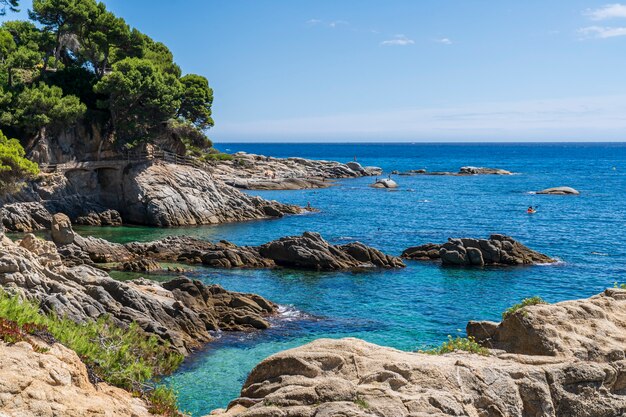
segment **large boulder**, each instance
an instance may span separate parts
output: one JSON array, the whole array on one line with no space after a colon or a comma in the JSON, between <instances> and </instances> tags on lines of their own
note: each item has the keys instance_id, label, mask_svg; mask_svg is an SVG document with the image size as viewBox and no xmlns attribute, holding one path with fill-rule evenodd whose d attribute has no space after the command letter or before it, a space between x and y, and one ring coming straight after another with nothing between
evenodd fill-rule
<instances>
[{"instance_id":1,"label":"large boulder","mask_svg":"<svg viewBox=\"0 0 626 417\"><path fill-rule=\"evenodd\" d=\"M469 322L467 329L467 333L486 346L519 354L568 357L573 357L586 361L602 361L613 362L625 359L626 339L626 290L611 288L600 294L587 299L568 301L552 304L539 304L527 306L505 316L501 323L495 325L491 322Z\"/></svg>"},{"instance_id":2,"label":"large boulder","mask_svg":"<svg viewBox=\"0 0 626 417\"><path fill-rule=\"evenodd\" d=\"M61 246L70 244L74 243L75 236L76 236L72 228L71 222L68 216L62 213L57 213L52 217L51 232L51 236L53 241L56 245Z\"/></svg>"},{"instance_id":3,"label":"large boulder","mask_svg":"<svg viewBox=\"0 0 626 417\"><path fill-rule=\"evenodd\" d=\"M401 257L406 259L421 260L440 260L443 265L458 266L507 265L528 265L552 263L556 260L531 249L510 237L505 235L493 234L487 239L461 238L450 238L445 244L437 244L431 243L409 248L403 251Z\"/></svg>"},{"instance_id":4,"label":"large boulder","mask_svg":"<svg viewBox=\"0 0 626 417\"><path fill-rule=\"evenodd\" d=\"M393 189L398 187L398 184L393 180L389 178L385 179L378 179L377 181L370 185L371 187L376 188L380 188Z\"/></svg>"},{"instance_id":5,"label":"large boulder","mask_svg":"<svg viewBox=\"0 0 626 417\"><path fill-rule=\"evenodd\" d=\"M559 187L548 188L540 191L535 192L537 193L535 194L542 194L563 195L579 195L580 193L579 191L571 187L561 186Z\"/></svg>"}]
</instances>

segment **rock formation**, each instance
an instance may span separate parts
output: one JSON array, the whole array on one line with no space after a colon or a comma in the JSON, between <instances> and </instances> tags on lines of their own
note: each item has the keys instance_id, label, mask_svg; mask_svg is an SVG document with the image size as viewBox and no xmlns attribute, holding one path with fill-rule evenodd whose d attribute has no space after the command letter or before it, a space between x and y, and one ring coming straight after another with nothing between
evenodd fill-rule
<instances>
[{"instance_id":1,"label":"rock formation","mask_svg":"<svg viewBox=\"0 0 626 417\"><path fill-rule=\"evenodd\" d=\"M487 322L470 322L467 327L468 334L487 347L504 350L511 353L564 357L574 357L584 361L611 362L624 360L626 345L626 290L611 288L600 294L587 299L568 301L552 304L540 304L528 306L506 316L501 323ZM623 386L626 390L626 378Z\"/></svg>"},{"instance_id":2,"label":"rock formation","mask_svg":"<svg viewBox=\"0 0 626 417\"><path fill-rule=\"evenodd\" d=\"M266 317L276 312L276 305L256 295L231 292L215 285L210 286L181 277L162 284L143 279L124 282L114 280L104 272L86 265L67 267L60 262L61 258L52 243L28 235L16 244L5 238L0 238L0 284L5 291L22 293L30 299L38 300L43 311L55 311L77 321L95 319L104 314L110 315L120 326L135 321L145 331L171 343L173 347L182 353L187 353L213 339L209 331L220 330L240 330L263 329L269 327Z\"/></svg>"},{"instance_id":3,"label":"rock formation","mask_svg":"<svg viewBox=\"0 0 626 417\"><path fill-rule=\"evenodd\" d=\"M557 187L549 188L539 191L536 192L536 194L542 194L563 195L578 195L581 193L575 189L571 187L561 186L562 187Z\"/></svg>"},{"instance_id":4,"label":"rock formation","mask_svg":"<svg viewBox=\"0 0 626 417\"><path fill-rule=\"evenodd\" d=\"M330 245L318 233L306 232L301 236L286 237L255 247L238 246L226 241L214 243L183 236L173 236L157 241L145 243L132 243L117 246L115 250L125 250L136 258L149 258L160 261L191 263L201 263L207 266L223 268L266 268L285 267L315 270L349 270L378 267L383 268L396 268L405 266L399 258L385 254L380 251L357 242L341 245Z\"/></svg>"},{"instance_id":5,"label":"rock formation","mask_svg":"<svg viewBox=\"0 0 626 417\"><path fill-rule=\"evenodd\" d=\"M118 225L122 219L128 223L163 227L210 224L279 217L284 215L302 213L301 208L247 195L215 178L205 171L191 167L155 161L138 163L114 161L108 166L104 161L100 165L80 164L74 169L41 176L20 193L5 200L1 213L7 230L27 232L49 227L51 213L65 212L75 223L96 225Z\"/></svg>"},{"instance_id":6,"label":"rock formation","mask_svg":"<svg viewBox=\"0 0 626 417\"><path fill-rule=\"evenodd\" d=\"M445 244L437 244L431 243L406 249L400 257L407 259L422 260L441 260L442 265L459 266L510 265L527 265L552 263L556 260L531 249L510 237L498 234L494 234L487 239L461 238L450 238Z\"/></svg>"},{"instance_id":7,"label":"rock formation","mask_svg":"<svg viewBox=\"0 0 626 417\"><path fill-rule=\"evenodd\" d=\"M343 245L332 245L327 242L317 233L306 232L301 236L284 237L260 246L258 250L261 256L272 260L275 264L280 266L319 270L344 270L375 267L392 268L405 267L399 258L385 254L373 248L366 246L359 242L350 243Z\"/></svg>"},{"instance_id":8,"label":"rock formation","mask_svg":"<svg viewBox=\"0 0 626 417\"><path fill-rule=\"evenodd\" d=\"M453 176L483 175L510 175L514 174L510 171L502 169L496 168L480 167L466 166L460 168L458 172L438 171L428 171L424 169L413 170L409 170L404 172L399 172L398 175L410 176L411 175L430 175Z\"/></svg>"},{"instance_id":9,"label":"rock formation","mask_svg":"<svg viewBox=\"0 0 626 417\"><path fill-rule=\"evenodd\" d=\"M9 346L0 341L0 416L27 417L31 416L46 417L68 416L77 417L108 416L131 417L146 417L153 416L148 410L148 405L142 400L121 389L113 387L105 383L92 384L88 377L88 371L75 352L57 343L51 346L46 346L47 352L36 352L30 344L23 341Z\"/></svg>"},{"instance_id":10,"label":"rock formation","mask_svg":"<svg viewBox=\"0 0 626 417\"><path fill-rule=\"evenodd\" d=\"M358 162L350 162L343 164L339 162L298 158L277 158L238 152L231 161L219 161L215 163L213 175L224 182L237 188L263 190L290 190L312 188L324 188L332 185L332 179L380 175L383 171L376 167L362 167Z\"/></svg>"},{"instance_id":11,"label":"rock formation","mask_svg":"<svg viewBox=\"0 0 626 417\"><path fill-rule=\"evenodd\" d=\"M229 411L217 410L211 415L230 417L310 417L331 416L354 417L443 417L454 416L477 417L526 417L530 416L563 417L617 417L626 415L626 362L624 358L626 326L626 290L609 290L602 295L586 300L571 301L552 305L527 307L512 316L511 320L523 320L528 323L523 326L502 325L502 331L511 337L499 347L511 348L513 353L495 350L488 356L458 352L441 355L404 352L371 344L357 339L320 339L301 347L278 353L261 362L249 375L238 398L229 404ZM517 337L528 343L508 344Z\"/></svg>"},{"instance_id":12,"label":"rock formation","mask_svg":"<svg viewBox=\"0 0 626 417\"><path fill-rule=\"evenodd\" d=\"M393 180L389 178L390 179L379 179L374 182L373 184L369 185L374 188L383 188L390 189L397 188L398 184Z\"/></svg>"}]
</instances>

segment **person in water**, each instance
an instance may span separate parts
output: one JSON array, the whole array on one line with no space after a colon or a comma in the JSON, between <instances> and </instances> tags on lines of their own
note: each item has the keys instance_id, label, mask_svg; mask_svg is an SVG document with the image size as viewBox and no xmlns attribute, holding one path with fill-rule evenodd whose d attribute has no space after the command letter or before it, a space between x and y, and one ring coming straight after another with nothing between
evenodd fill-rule
<instances>
[{"instance_id":1,"label":"person in water","mask_svg":"<svg viewBox=\"0 0 626 417\"><path fill-rule=\"evenodd\" d=\"M532 214L530 213L535 213L536 211L535 207L534 209L533 206L529 206L527 210L527 213Z\"/></svg>"}]
</instances>

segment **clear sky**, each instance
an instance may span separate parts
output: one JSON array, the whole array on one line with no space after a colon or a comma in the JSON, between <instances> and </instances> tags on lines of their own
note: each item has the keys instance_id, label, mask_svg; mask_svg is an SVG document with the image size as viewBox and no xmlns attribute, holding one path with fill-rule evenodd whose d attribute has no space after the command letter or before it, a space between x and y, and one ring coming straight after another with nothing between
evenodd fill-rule
<instances>
[{"instance_id":1,"label":"clear sky","mask_svg":"<svg viewBox=\"0 0 626 417\"><path fill-rule=\"evenodd\" d=\"M216 124L208 136L218 141L626 141L626 4L576 0L375 0L282 0L104 0L108 8L145 33L169 46L184 71L206 75L215 92L214 115Z\"/></svg>"}]
</instances>

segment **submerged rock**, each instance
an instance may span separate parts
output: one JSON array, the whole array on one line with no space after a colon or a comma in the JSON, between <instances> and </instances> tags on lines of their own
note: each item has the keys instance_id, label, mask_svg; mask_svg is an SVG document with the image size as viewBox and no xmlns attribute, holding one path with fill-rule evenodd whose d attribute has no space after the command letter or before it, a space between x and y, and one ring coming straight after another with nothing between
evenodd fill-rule
<instances>
[{"instance_id":1,"label":"submerged rock","mask_svg":"<svg viewBox=\"0 0 626 417\"><path fill-rule=\"evenodd\" d=\"M403 251L401 257L406 259L423 260L441 260L442 265L461 266L508 265L527 265L551 263L556 262L556 260L529 248L508 236L495 234L486 239L462 238L450 238L445 244L437 244L431 243L409 248Z\"/></svg>"},{"instance_id":2,"label":"submerged rock","mask_svg":"<svg viewBox=\"0 0 626 417\"><path fill-rule=\"evenodd\" d=\"M609 290L604 294L585 300L568 301L550 306L527 307L513 316L509 325L501 324L502 329L520 321L527 323L510 333L510 343L497 346L510 351L492 351L486 356L459 351L442 355L406 352L379 346L356 339L320 339L300 347L284 351L269 357L256 366L245 381L239 397L229 404L228 410L215 411L212 415L228 417L321 416L365 417L478 416L507 416L516 417L539 416L556 417L623 416L626 411L626 361L623 356L626 345L626 290ZM487 322L487 333L494 327ZM523 338L521 343L516 342L515 337Z\"/></svg>"},{"instance_id":3,"label":"submerged rock","mask_svg":"<svg viewBox=\"0 0 626 417\"><path fill-rule=\"evenodd\" d=\"M555 187L546 189L539 191L536 192L536 194L542 194L563 195L578 195L581 193L575 189L571 187L562 186L560 187Z\"/></svg>"}]
</instances>

